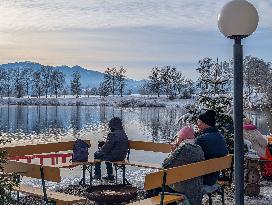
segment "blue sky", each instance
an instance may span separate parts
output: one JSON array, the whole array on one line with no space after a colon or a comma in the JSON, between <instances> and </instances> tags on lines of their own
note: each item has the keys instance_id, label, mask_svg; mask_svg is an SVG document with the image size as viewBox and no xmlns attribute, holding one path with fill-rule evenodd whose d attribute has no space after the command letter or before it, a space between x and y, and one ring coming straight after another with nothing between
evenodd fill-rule
<instances>
[{"instance_id":1,"label":"blue sky","mask_svg":"<svg viewBox=\"0 0 272 205\"><path fill-rule=\"evenodd\" d=\"M79 65L89 69L103 71L107 67L123 65L127 70L128 76L137 79L147 78L151 68L155 66L163 66L168 65L175 66L188 77L193 79L197 78L196 68L198 60L207 57L218 58L222 60L229 60L232 55L232 41L225 38L217 29L217 15L228 0L114 0L79 0L75 1L61 0L26 0L22 1L0 0L0 63L3 63L28 60L51 65ZM271 38L272 30L272 0L251 0L259 12L260 20L257 31L249 38L243 41L245 50L243 54L257 56L271 62L271 54L272 42Z\"/></svg>"}]
</instances>

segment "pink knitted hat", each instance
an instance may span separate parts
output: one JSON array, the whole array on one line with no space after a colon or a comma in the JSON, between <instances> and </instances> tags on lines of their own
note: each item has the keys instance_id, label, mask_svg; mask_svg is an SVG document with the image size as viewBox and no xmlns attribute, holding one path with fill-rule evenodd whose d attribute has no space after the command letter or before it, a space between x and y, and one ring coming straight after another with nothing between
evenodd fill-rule
<instances>
[{"instance_id":1,"label":"pink knitted hat","mask_svg":"<svg viewBox=\"0 0 272 205\"><path fill-rule=\"evenodd\" d=\"M192 127L187 127L189 126L182 128L178 133L179 138L184 140L187 139L193 139L195 138L194 133L194 131Z\"/></svg>"}]
</instances>

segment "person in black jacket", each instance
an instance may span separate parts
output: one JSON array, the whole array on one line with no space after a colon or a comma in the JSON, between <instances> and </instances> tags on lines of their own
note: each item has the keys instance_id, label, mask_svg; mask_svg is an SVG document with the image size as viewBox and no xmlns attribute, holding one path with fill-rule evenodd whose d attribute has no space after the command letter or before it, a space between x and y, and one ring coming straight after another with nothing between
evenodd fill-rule
<instances>
[{"instance_id":1,"label":"person in black jacket","mask_svg":"<svg viewBox=\"0 0 272 205\"><path fill-rule=\"evenodd\" d=\"M99 146L99 150L94 153L94 159L97 159L106 161L107 175L106 177L103 177L103 179L110 180L114 180L112 164L111 162L124 160L127 154L128 150L128 138L123 128L121 119L117 117L113 117L109 122L109 127L111 132L108 135L106 141L102 143L100 141ZM101 163L99 162L95 164L95 174L94 179L101 179Z\"/></svg>"},{"instance_id":2,"label":"person in black jacket","mask_svg":"<svg viewBox=\"0 0 272 205\"><path fill-rule=\"evenodd\" d=\"M206 160L214 158L222 157L228 154L228 152L226 142L223 136L218 130L215 126L216 119L216 112L212 110L208 110L204 113L199 115L197 123L197 125L201 134L198 138L197 136L195 143L201 147L204 153L204 156ZM219 172L215 172L204 176L203 180L203 184L205 185L209 185L210 186L215 184L218 179L219 175Z\"/></svg>"}]
</instances>

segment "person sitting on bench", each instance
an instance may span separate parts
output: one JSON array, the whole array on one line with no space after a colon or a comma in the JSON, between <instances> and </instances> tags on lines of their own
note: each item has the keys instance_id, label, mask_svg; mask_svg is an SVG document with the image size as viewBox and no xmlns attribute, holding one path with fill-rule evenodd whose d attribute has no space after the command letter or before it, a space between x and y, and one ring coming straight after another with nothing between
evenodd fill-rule
<instances>
[{"instance_id":1,"label":"person sitting on bench","mask_svg":"<svg viewBox=\"0 0 272 205\"><path fill-rule=\"evenodd\" d=\"M195 137L194 130L189 126L187 126L183 128L178 132L179 133L175 136L177 136L174 141L171 145L171 150L173 151L178 147L181 142L189 142L189 143L194 141Z\"/></svg>"},{"instance_id":2,"label":"person sitting on bench","mask_svg":"<svg viewBox=\"0 0 272 205\"><path fill-rule=\"evenodd\" d=\"M252 143L252 147L257 153L259 157L265 158L266 156L266 151L268 143L268 141L258 130L256 126L252 124L252 121L248 118L244 118L243 121L244 121L243 128L243 136L244 138Z\"/></svg>"},{"instance_id":3,"label":"person sitting on bench","mask_svg":"<svg viewBox=\"0 0 272 205\"><path fill-rule=\"evenodd\" d=\"M109 122L109 126L110 132L107 136L107 138L105 142L99 142L99 150L94 153L94 159L96 159L106 161L107 176L102 179L113 181L114 180L112 164L111 162L124 160L127 154L128 150L128 138L123 128L121 119L117 117L113 117ZM99 162L95 164L95 174L94 179L101 179L101 163Z\"/></svg>"},{"instance_id":4,"label":"person sitting on bench","mask_svg":"<svg viewBox=\"0 0 272 205\"><path fill-rule=\"evenodd\" d=\"M206 160L226 156L228 153L226 142L223 136L218 130L215 125L216 123L216 112L212 110L207 110L206 112L199 115L197 123L198 128L201 133L196 139L195 143L201 147L204 153L205 159ZM210 174L204 176L203 180L203 184L206 185L210 186L214 185L217 181L219 177L219 172L214 173Z\"/></svg>"},{"instance_id":5,"label":"person sitting on bench","mask_svg":"<svg viewBox=\"0 0 272 205\"><path fill-rule=\"evenodd\" d=\"M201 147L195 144L193 139L194 137L194 130L190 127L183 127L179 132L179 138L183 140L177 140L178 144L177 144L175 149L168 156L163 162L162 167L166 169L180 166L201 161L205 160L203 151L202 151ZM202 197L202 177L198 177L193 179L182 182L176 183L166 188L166 192L180 193L185 195L188 199L191 205L201 205ZM156 189L154 194L156 195L162 189ZM170 204L173 205L177 203L175 202Z\"/></svg>"}]
</instances>

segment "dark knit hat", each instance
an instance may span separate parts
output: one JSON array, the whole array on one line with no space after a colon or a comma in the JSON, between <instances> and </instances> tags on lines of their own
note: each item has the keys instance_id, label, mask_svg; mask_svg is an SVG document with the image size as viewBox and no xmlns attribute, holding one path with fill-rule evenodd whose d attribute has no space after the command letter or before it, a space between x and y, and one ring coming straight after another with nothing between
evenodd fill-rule
<instances>
[{"instance_id":1,"label":"dark knit hat","mask_svg":"<svg viewBox=\"0 0 272 205\"><path fill-rule=\"evenodd\" d=\"M121 118L116 117L112 118L109 122L109 128L113 130L122 130L123 128L122 124L122 120L120 119Z\"/></svg>"},{"instance_id":2,"label":"dark knit hat","mask_svg":"<svg viewBox=\"0 0 272 205\"><path fill-rule=\"evenodd\" d=\"M201 114L200 114L198 118L204 123L210 126L215 126L215 122L216 112L212 110L207 110L205 113Z\"/></svg>"}]
</instances>

